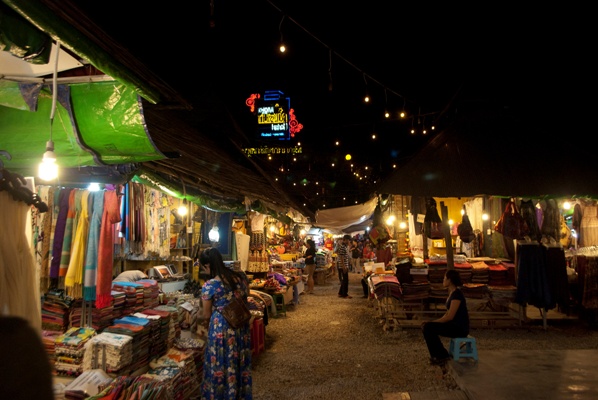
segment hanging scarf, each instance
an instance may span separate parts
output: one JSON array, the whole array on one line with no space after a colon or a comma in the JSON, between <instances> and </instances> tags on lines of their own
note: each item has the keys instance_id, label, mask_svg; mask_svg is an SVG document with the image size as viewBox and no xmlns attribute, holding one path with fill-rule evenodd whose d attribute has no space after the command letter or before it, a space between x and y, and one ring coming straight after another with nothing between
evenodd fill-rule
<instances>
[{"instance_id":1,"label":"hanging scarf","mask_svg":"<svg viewBox=\"0 0 598 400\"><path fill-rule=\"evenodd\" d=\"M50 264L50 277L54 286L56 286L57 280L59 276L59 272L62 255L63 243L65 231L70 193L74 189L68 188L60 190L59 194L58 211L52 247L52 258Z\"/></svg>"},{"instance_id":2,"label":"hanging scarf","mask_svg":"<svg viewBox=\"0 0 598 400\"><path fill-rule=\"evenodd\" d=\"M48 210L44 216L42 231L40 234L42 243L41 249L40 276L40 289L42 293L46 292L49 286L50 252L52 220L55 187L51 187L48 189L47 200Z\"/></svg>"},{"instance_id":3,"label":"hanging scarf","mask_svg":"<svg viewBox=\"0 0 598 400\"><path fill-rule=\"evenodd\" d=\"M96 302L96 308L101 309L110 306L112 297L111 295L112 277L114 257L114 232L113 225L121 221L119 197L115 191L106 191L104 195L104 209L102 217L101 229L99 241L99 247L97 271Z\"/></svg>"},{"instance_id":4,"label":"hanging scarf","mask_svg":"<svg viewBox=\"0 0 598 400\"><path fill-rule=\"evenodd\" d=\"M83 270L85 259L85 251L87 240L87 236L89 224L88 217L88 200L89 192L85 189L81 194L81 208L76 223L76 229L71 252L71 257L65 280L65 288L68 296L81 299L82 295Z\"/></svg>"},{"instance_id":5,"label":"hanging scarf","mask_svg":"<svg viewBox=\"0 0 598 400\"><path fill-rule=\"evenodd\" d=\"M69 195L67 216L65 224L65 232L63 242L59 272L59 279L58 288L64 288L64 279L66 276L71 255L72 238L74 221L76 216L75 197L78 190L72 190Z\"/></svg>"},{"instance_id":6,"label":"hanging scarf","mask_svg":"<svg viewBox=\"0 0 598 400\"><path fill-rule=\"evenodd\" d=\"M98 251L101 224L104 206L104 191L98 191L90 194L88 206L88 212L90 216L90 221L88 234L84 270L83 295L85 301L94 301L96 297L96 283L97 273Z\"/></svg>"}]
</instances>

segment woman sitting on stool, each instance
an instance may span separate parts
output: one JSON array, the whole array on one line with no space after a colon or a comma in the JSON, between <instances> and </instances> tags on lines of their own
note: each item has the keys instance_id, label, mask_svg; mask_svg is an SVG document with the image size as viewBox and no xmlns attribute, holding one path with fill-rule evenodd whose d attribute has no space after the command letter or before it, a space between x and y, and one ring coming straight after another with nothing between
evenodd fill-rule
<instances>
[{"instance_id":1,"label":"woman sitting on stool","mask_svg":"<svg viewBox=\"0 0 598 400\"><path fill-rule=\"evenodd\" d=\"M462 292L459 288L462 284L458 271L451 269L446 272L443 282L443 287L448 287L448 298L446 304L446 312L441 318L421 324L423 335L429 351L431 364L436 365L442 364L450 359L449 352L444 348L440 336L453 338L460 337L467 337L469 333L469 317L465 298Z\"/></svg>"}]
</instances>

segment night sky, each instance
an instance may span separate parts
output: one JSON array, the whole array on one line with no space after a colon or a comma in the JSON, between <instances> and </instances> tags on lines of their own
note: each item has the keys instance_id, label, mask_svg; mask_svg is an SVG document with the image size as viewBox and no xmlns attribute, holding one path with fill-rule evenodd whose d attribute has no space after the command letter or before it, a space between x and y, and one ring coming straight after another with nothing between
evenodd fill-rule
<instances>
[{"instance_id":1,"label":"night sky","mask_svg":"<svg viewBox=\"0 0 598 400\"><path fill-rule=\"evenodd\" d=\"M596 79L587 80L594 65L590 52L590 36L581 20L589 11L559 8L525 9L504 3L470 5L373 1L362 3L314 0L282 1L278 0L171 2L122 10L119 3L110 0L101 7L84 1L77 1L107 33L119 40L167 82L192 101L207 92L219 94L255 146L263 144L254 137L254 120L244 103L249 94L278 89L291 98L291 105L304 128L288 145L302 144L303 152L295 162L287 156L270 161L259 160L311 209L337 207L366 201L380 181L435 135L429 128L434 122L438 131L451 124L463 109L472 106L507 108L524 118L537 121L538 130L529 134L540 137L586 130L585 102ZM289 49L282 57L276 50L281 39ZM411 117L400 121L397 113L405 107ZM343 160L346 153L353 154L353 169ZM361 101L366 90L373 98L367 106ZM385 108L392 114L390 119L383 118ZM425 136L420 133L425 126L430 132ZM304 181L307 185L292 186Z\"/></svg>"}]
</instances>

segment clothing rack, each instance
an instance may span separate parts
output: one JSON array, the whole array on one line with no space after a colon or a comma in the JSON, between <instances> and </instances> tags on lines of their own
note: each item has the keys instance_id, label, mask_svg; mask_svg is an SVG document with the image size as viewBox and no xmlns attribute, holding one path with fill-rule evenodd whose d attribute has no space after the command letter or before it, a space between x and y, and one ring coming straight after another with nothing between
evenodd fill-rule
<instances>
[{"instance_id":1,"label":"clothing rack","mask_svg":"<svg viewBox=\"0 0 598 400\"><path fill-rule=\"evenodd\" d=\"M23 202L29 205L35 206L39 211L41 213L48 211L48 207L37 194L27 187L27 180L22 176L16 173L11 172L5 168L2 160L0 158L0 191L5 191L11 194L14 200ZM9 153L3 150L0 150L0 154L9 160L12 158Z\"/></svg>"}]
</instances>

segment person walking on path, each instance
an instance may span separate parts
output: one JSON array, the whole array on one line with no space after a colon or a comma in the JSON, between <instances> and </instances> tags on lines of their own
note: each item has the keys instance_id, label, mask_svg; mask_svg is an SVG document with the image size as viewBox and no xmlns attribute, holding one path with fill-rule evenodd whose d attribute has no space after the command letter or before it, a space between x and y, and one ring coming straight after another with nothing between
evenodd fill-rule
<instances>
[{"instance_id":1,"label":"person walking on path","mask_svg":"<svg viewBox=\"0 0 598 400\"><path fill-rule=\"evenodd\" d=\"M307 287L306 294L313 294L314 286L314 275L316 267L316 247L315 242L311 239L307 239L306 243L308 247L307 248L304 255L305 259L305 271L308 276L307 283Z\"/></svg>"},{"instance_id":2,"label":"person walking on path","mask_svg":"<svg viewBox=\"0 0 598 400\"><path fill-rule=\"evenodd\" d=\"M444 363L450 359L449 353L444 347L439 336L454 338L459 337L467 337L469 333L470 323L465 297L460 289L462 282L458 271L451 269L446 272L443 281L443 287L447 287L449 295L446 304L446 312L441 318L431 321L425 322L421 325L423 333L430 355L430 363L434 365L439 365Z\"/></svg>"},{"instance_id":3,"label":"person walking on path","mask_svg":"<svg viewBox=\"0 0 598 400\"><path fill-rule=\"evenodd\" d=\"M350 247L351 255L351 271L355 273L361 273L360 260L361 262L361 250L360 250L358 242L354 239L351 244L351 249Z\"/></svg>"},{"instance_id":4,"label":"person walking on path","mask_svg":"<svg viewBox=\"0 0 598 400\"><path fill-rule=\"evenodd\" d=\"M225 266L221 253L215 248L208 248L200 254L200 264L208 268L211 279L205 282L201 291L203 326L208 329L205 347L201 399L252 399L251 348L250 328L249 324L240 328L235 329L230 326L220 311L229 304L234 295L246 301L249 290L247 276L242 272L238 272Z\"/></svg>"},{"instance_id":5,"label":"person walking on path","mask_svg":"<svg viewBox=\"0 0 598 400\"><path fill-rule=\"evenodd\" d=\"M350 254L349 249L349 244L351 239L351 235L344 235L342 241L337 250L337 254L339 271L339 276L341 280L338 296L342 298L353 298L348 295L349 275Z\"/></svg>"}]
</instances>

